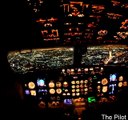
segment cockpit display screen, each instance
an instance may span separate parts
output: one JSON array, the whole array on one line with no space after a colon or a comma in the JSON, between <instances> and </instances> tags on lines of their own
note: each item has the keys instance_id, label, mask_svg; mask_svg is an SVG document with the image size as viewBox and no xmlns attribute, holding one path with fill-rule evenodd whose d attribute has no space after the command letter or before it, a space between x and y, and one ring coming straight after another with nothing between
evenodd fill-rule
<instances>
[{"instance_id":1,"label":"cockpit display screen","mask_svg":"<svg viewBox=\"0 0 128 120\"><path fill-rule=\"evenodd\" d=\"M37 85L42 87L45 86L45 81L42 79L38 79L37 81Z\"/></svg>"},{"instance_id":2,"label":"cockpit display screen","mask_svg":"<svg viewBox=\"0 0 128 120\"><path fill-rule=\"evenodd\" d=\"M72 105L72 99L64 99L64 104L68 105Z\"/></svg>"}]
</instances>

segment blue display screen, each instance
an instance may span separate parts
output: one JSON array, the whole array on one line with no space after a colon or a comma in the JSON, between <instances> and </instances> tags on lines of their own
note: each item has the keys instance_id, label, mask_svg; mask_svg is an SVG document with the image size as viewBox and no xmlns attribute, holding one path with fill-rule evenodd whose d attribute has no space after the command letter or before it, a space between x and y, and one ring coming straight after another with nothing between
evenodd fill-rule
<instances>
[{"instance_id":1,"label":"blue display screen","mask_svg":"<svg viewBox=\"0 0 128 120\"><path fill-rule=\"evenodd\" d=\"M28 95L30 94L30 91L29 90L25 90L25 94Z\"/></svg>"},{"instance_id":2,"label":"blue display screen","mask_svg":"<svg viewBox=\"0 0 128 120\"><path fill-rule=\"evenodd\" d=\"M72 105L72 99L64 99L64 104L71 105Z\"/></svg>"},{"instance_id":3,"label":"blue display screen","mask_svg":"<svg viewBox=\"0 0 128 120\"><path fill-rule=\"evenodd\" d=\"M37 79L37 85L42 87L45 86L45 80L43 79Z\"/></svg>"},{"instance_id":4,"label":"blue display screen","mask_svg":"<svg viewBox=\"0 0 128 120\"><path fill-rule=\"evenodd\" d=\"M117 89L117 85L115 84L110 84L109 87L109 94L115 94L115 93Z\"/></svg>"},{"instance_id":5,"label":"blue display screen","mask_svg":"<svg viewBox=\"0 0 128 120\"><path fill-rule=\"evenodd\" d=\"M115 74L110 74L110 79L109 77L111 83L112 80L113 81L117 81L117 75Z\"/></svg>"}]
</instances>

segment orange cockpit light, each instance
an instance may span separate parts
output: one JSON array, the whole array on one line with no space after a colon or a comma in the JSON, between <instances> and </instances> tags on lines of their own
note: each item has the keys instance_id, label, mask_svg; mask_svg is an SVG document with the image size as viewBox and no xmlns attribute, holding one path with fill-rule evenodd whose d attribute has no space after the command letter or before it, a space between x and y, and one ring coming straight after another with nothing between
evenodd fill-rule
<instances>
[{"instance_id":1,"label":"orange cockpit light","mask_svg":"<svg viewBox=\"0 0 128 120\"><path fill-rule=\"evenodd\" d=\"M34 89L35 87L35 83L33 82L29 82L28 85L29 89Z\"/></svg>"}]
</instances>

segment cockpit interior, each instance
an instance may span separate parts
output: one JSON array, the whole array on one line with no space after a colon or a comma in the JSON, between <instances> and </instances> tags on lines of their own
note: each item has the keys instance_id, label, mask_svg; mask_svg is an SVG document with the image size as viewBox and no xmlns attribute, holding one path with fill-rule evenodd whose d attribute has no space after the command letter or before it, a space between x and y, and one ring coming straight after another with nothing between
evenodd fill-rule
<instances>
[{"instance_id":1,"label":"cockpit interior","mask_svg":"<svg viewBox=\"0 0 128 120\"><path fill-rule=\"evenodd\" d=\"M15 30L10 31L14 40L10 39L7 46L2 48L2 75L5 79L2 86L4 102L5 112L9 113L13 111L12 117L16 117L16 114L23 119L27 119L33 118L41 120L128 120L128 1L126 0L50 0L23 0L22 7L18 8L18 3L16 8L20 9L22 14L14 15L15 21L11 22L16 24ZM18 37L14 36L17 32Z\"/></svg>"}]
</instances>

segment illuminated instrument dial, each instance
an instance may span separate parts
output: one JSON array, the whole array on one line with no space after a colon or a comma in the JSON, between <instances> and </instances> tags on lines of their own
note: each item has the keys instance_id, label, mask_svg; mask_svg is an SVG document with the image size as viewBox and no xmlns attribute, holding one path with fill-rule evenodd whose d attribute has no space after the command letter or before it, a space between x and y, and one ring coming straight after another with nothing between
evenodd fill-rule
<instances>
[{"instance_id":1,"label":"illuminated instrument dial","mask_svg":"<svg viewBox=\"0 0 128 120\"><path fill-rule=\"evenodd\" d=\"M52 80L49 84L50 89L51 88L55 87L54 81L53 83Z\"/></svg>"},{"instance_id":2,"label":"illuminated instrument dial","mask_svg":"<svg viewBox=\"0 0 128 120\"><path fill-rule=\"evenodd\" d=\"M94 70L92 69L94 68L89 68L90 71Z\"/></svg>"},{"instance_id":3,"label":"illuminated instrument dial","mask_svg":"<svg viewBox=\"0 0 128 120\"><path fill-rule=\"evenodd\" d=\"M66 82L63 82L63 87L68 87L68 82L64 81Z\"/></svg>"},{"instance_id":4,"label":"illuminated instrument dial","mask_svg":"<svg viewBox=\"0 0 128 120\"><path fill-rule=\"evenodd\" d=\"M103 86L102 91L104 93L108 91L108 87L107 86Z\"/></svg>"},{"instance_id":5,"label":"illuminated instrument dial","mask_svg":"<svg viewBox=\"0 0 128 120\"><path fill-rule=\"evenodd\" d=\"M62 90L60 89L56 89L57 94L61 94L62 92Z\"/></svg>"},{"instance_id":6,"label":"illuminated instrument dial","mask_svg":"<svg viewBox=\"0 0 128 120\"><path fill-rule=\"evenodd\" d=\"M124 83L123 81L123 86L128 86L127 81L125 81Z\"/></svg>"},{"instance_id":7,"label":"illuminated instrument dial","mask_svg":"<svg viewBox=\"0 0 128 120\"><path fill-rule=\"evenodd\" d=\"M84 71L87 72L88 72L88 68L85 68Z\"/></svg>"},{"instance_id":8,"label":"illuminated instrument dial","mask_svg":"<svg viewBox=\"0 0 128 120\"><path fill-rule=\"evenodd\" d=\"M62 69L62 72L65 73L65 69Z\"/></svg>"},{"instance_id":9,"label":"illuminated instrument dial","mask_svg":"<svg viewBox=\"0 0 128 120\"><path fill-rule=\"evenodd\" d=\"M76 88L79 88L79 85L76 85Z\"/></svg>"},{"instance_id":10,"label":"illuminated instrument dial","mask_svg":"<svg viewBox=\"0 0 128 120\"><path fill-rule=\"evenodd\" d=\"M78 72L79 73L81 73L81 69L79 67Z\"/></svg>"},{"instance_id":11,"label":"illuminated instrument dial","mask_svg":"<svg viewBox=\"0 0 128 120\"><path fill-rule=\"evenodd\" d=\"M101 87L102 86L97 86L97 89L100 89Z\"/></svg>"},{"instance_id":12,"label":"illuminated instrument dial","mask_svg":"<svg viewBox=\"0 0 128 120\"><path fill-rule=\"evenodd\" d=\"M101 84L104 85L108 84L108 82L107 78L103 78L105 79L102 79Z\"/></svg>"},{"instance_id":13,"label":"illuminated instrument dial","mask_svg":"<svg viewBox=\"0 0 128 120\"><path fill-rule=\"evenodd\" d=\"M88 80L85 80L84 83L88 83Z\"/></svg>"},{"instance_id":14,"label":"illuminated instrument dial","mask_svg":"<svg viewBox=\"0 0 128 120\"><path fill-rule=\"evenodd\" d=\"M80 94L81 93L76 93L76 96L79 96Z\"/></svg>"},{"instance_id":15,"label":"illuminated instrument dial","mask_svg":"<svg viewBox=\"0 0 128 120\"><path fill-rule=\"evenodd\" d=\"M75 96L75 93L72 93L72 96Z\"/></svg>"},{"instance_id":16,"label":"illuminated instrument dial","mask_svg":"<svg viewBox=\"0 0 128 120\"><path fill-rule=\"evenodd\" d=\"M85 82L82 80L79 82L82 84Z\"/></svg>"},{"instance_id":17,"label":"illuminated instrument dial","mask_svg":"<svg viewBox=\"0 0 128 120\"><path fill-rule=\"evenodd\" d=\"M29 82L28 85L29 89L34 89L35 87L35 83L33 82Z\"/></svg>"},{"instance_id":18,"label":"illuminated instrument dial","mask_svg":"<svg viewBox=\"0 0 128 120\"><path fill-rule=\"evenodd\" d=\"M76 92L79 92L80 90L81 89L76 89Z\"/></svg>"},{"instance_id":19,"label":"illuminated instrument dial","mask_svg":"<svg viewBox=\"0 0 128 120\"><path fill-rule=\"evenodd\" d=\"M36 91L35 90L31 90L30 93L32 96L36 96Z\"/></svg>"},{"instance_id":20,"label":"illuminated instrument dial","mask_svg":"<svg viewBox=\"0 0 128 120\"><path fill-rule=\"evenodd\" d=\"M105 70L103 69L105 68L101 67L101 71Z\"/></svg>"},{"instance_id":21,"label":"illuminated instrument dial","mask_svg":"<svg viewBox=\"0 0 128 120\"><path fill-rule=\"evenodd\" d=\"M88 88L85 88L84 91L88 91Z\"/></svg>"},{"instance_id":22,"label":"illuminated instrument dial","mask_svg":"<svg viewBox=\"0 0 128 120\"><path fill-rule=\"evenodd\" d=\"M123 85L122 81L121 83L120 81L118 84L118 87L122 87Z\"/></svg>"},{"instance_id":23,"label":"illuminated instrument dial","mask_svg":"<svg viewBox=\"0 0 128 120\"><path fill-rule=\"evenodd\" d=\"M75 92L75 89L72 89L72 92Z\"/></svg>"},{"instance_id":24,"label":"illuminated instrument dial","mask_svg":"<svg viewBox=\"0 0 128 120\"><path fill-rule=\"evenodd\" d=\"M65 89L65 92L68 92L68 89Z\"/></svg>"},{"instance_id":25,"label":"illuminated instrument dial","mask_svg":"<svg viewBox=\"0 0 128 120\"><path fill-rule=\"evenodd\" d=\"M73 84L75 84L75 81L70 82Z\"/></svg>"},{"instance_id":26,"label":"illuminated instrument dial","mask_svg":"<svg viewBox=\"0 0 128 120\"><path fill-rule=\"evenodd\" d=\"M74 69L71 69L71 74L74 74Z\"/></svg>"},{"instance_id":27,"label":"illuminated instrument dial","mask_svg":"<svg viewBox=\"0 0 128 120\"><path fill-rule=\"evenodd\" d=\"M79 81L76 81L76 84L79 84Z\"/></svg>"},{"instance_id":28,"label":"illuminated instrument dial","mask_svg":"<svg viewBox=\"0 0 128 120\"><path fill-rule=\"evenodd\" d=\"M123 81L123 76L120 76L119 79L119 81Z\"/></svg>"},{"instance_id":29,"label":"illuminated instrument dial","mask_svg":"<svg viewBox=\"0 0 128 120\"><path fill-rule=\"evenodd\" d=\"M56 87L61 87L61 82L57 82L56 85Z\"/></svg>"},{"instance_id":30,"label":"illuminated instrument dial","mask_svg":"<svg viewBox=\"0 0 128 120\"><path fill-rule=\"evenodd\" d=\"M63 96L66 96L66 93L63 93Z\"/></svg>"},{"instance_id":31,"label":"illuminated instrument dial","mask_svg":"<svg viewBox=\"0 0 128 120\"><path fill-rule=\"evenodd\" d=\"M51 94L55 94L55 90L54 89L50 89L49 92Z\"/></svg>"},{"instance_id":32,"label":"illuminated instrument dial","mask_svg":"<svg viewBox=\"0 0 128 120\"><path fill-rule=\"evenodd\" d=\"M81 90L84 86L82 85L80 85Z\"/></svg>"},{"instance_id":33,"label":"illuminated instrument dial","mask_svg":"<svg viewBox=\"0 0 128 120\"><path fill-rule=\"evenodd\" d=\"M75 88L75 85L72 85L72 88Z\"/></svg>"}]
</instances>

